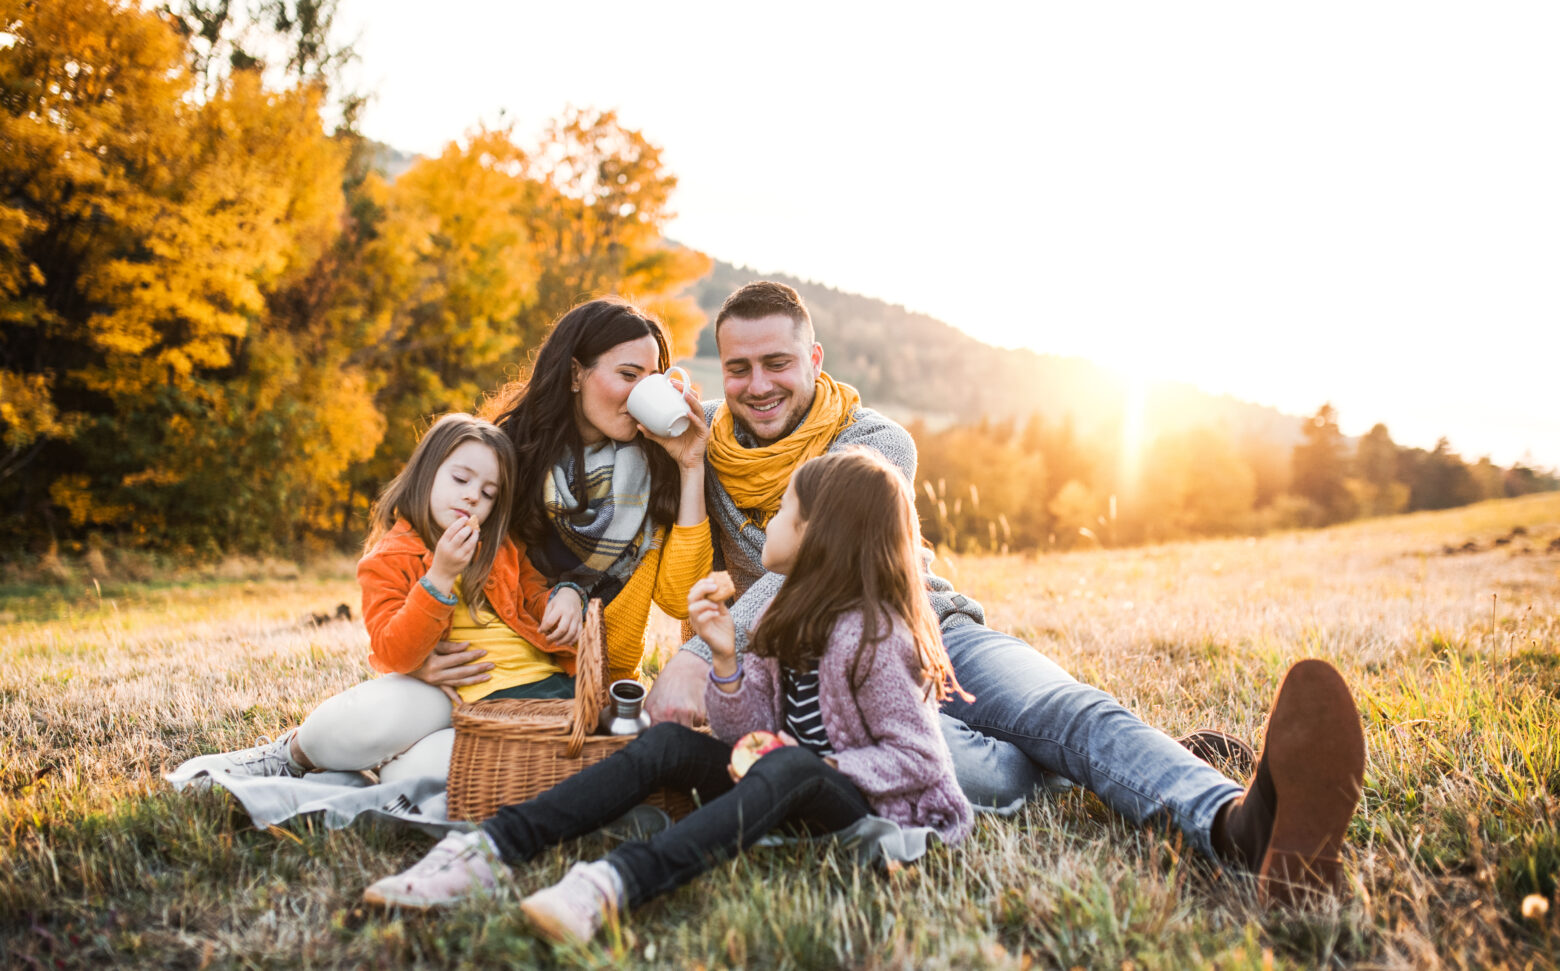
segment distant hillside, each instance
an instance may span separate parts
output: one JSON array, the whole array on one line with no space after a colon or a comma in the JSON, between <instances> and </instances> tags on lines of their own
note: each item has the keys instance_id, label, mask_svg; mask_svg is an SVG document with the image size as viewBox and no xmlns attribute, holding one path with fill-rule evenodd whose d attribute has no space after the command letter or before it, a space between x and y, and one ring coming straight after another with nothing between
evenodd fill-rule
<instances>
[{"instance_id":1,"label":"distant hillside","mask_svg":"<svg viewBox=\"0 0 1560 971\"><path fill-rule=\"evenodd\" d=\"M1052 422L1070 414L1081 432L1117 425L1121 419L1127 390L1120 376L1087 360L991 346L933 317L908 311L904 307L776 273L764 273L716 260L713 271L693 288L699 305L712 317L727 294L754 279L772 279L796 287L807 303L826 354L825 366L833 376L858 388L868 404L921 414L935 424L1040 414ZM1184 383L1162 382L1149 389L1146 424L1155 432L1201 425L1219 425L1235 439L1254 438L1287 448L1299 441L1302 419L1271 408L1207 393ZM713 326L700 335L699 356L715 357Z\"/></svg>"}]
</instances>

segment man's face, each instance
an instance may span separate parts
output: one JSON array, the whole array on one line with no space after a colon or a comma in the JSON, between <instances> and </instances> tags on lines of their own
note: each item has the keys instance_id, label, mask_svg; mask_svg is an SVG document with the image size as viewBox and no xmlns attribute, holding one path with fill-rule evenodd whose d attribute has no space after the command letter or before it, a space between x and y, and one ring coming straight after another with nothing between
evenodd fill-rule
<instances>
[{"instance_id":1,"label":"man's face","mask_svg":"<svg viewBox=\"0 0 1560 971\"><path fill-rule=\"evenodd\" d=\"M736 421L764 446L785 436L800 422L811 406L823 358L822 346L808 340L808 328L798 326L788 316L778 314L756 319L727 318L719 327L718 346L723 368L723 384L726 403Z\"/></svg>"}]
</instances>

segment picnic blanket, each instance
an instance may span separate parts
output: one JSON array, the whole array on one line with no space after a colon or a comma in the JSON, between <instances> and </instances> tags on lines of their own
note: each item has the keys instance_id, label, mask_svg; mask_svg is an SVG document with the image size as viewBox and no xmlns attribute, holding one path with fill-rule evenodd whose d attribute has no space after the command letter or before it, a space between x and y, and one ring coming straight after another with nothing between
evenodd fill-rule
<instances>
[{"instance_id":1,"label":"picnic blanket","mask_svg":"<svg viewBox=\"0 0 1560 971\"><path fill-rule=\"evenodd\" d=\"M214 786L226 791L241 804L257 828L265 829L312 816L328 829L344 828L359 822L410 826L438 839L451 831L470 831L476 824L447 818L445 778L431 776L378 784L361 772L316 772L300 777L258 777L190 770L188 761L164 777L178 791L207 791ZM758 841L758 845L775 846L817 840L835 839L865 862L912 863L925 854L936 833L928 827L904 827L882 817L867 816L841 831L816 837L796 838L771 834ZM616 839L643 839L672 825L672 820L661 809L643 804L602 829L605 834Z\"/></svg>"},{"instance_id":2,"label":"picnic blanket","mask_svg":"<svg viewBox=\"0 0 1560 971\"><path fill-rule=\"evenodd\" d=\"M186 763L164 777L177 790L205 791L215 786L225 790L241 804L257 828L267 829L301 817L317 816L327 829L345 828L360 819L409 825L437 838L453 831L467 831L475 824L446 818L446 786L444 777L433 776L405 779L389 783L376 783L367 775L356 772L314 772L301 777L282 776L276 777L249 776L191 770Z\"/></svg>"},{"instance_id":3,"label":"picnic blanket","mask_svg":"<svg viewBox=\"0 0 1560 971\"><path fill-rule=\"evenodd\" d=\"M338 829L358 823L410 826L434 837L476 829L476 824L447 818L444 777L429 776L392 782L375 782L363 773L310 773L305 776L240 776L187 769L188 762L163 776L175 790L204 791L217 786L239 801L259 830L313 817L327 829ZM902 826L879 816L865 816L836 833L801 838L770 834L757 843L761 846L780 846L815 840L837 840L866 862L912 863L924 855L937 833L925 826ZM651 837L672 824L671 816L653 806L638 806L601 829L610 837L626 840Z\"/></svg>"}]
</instances>

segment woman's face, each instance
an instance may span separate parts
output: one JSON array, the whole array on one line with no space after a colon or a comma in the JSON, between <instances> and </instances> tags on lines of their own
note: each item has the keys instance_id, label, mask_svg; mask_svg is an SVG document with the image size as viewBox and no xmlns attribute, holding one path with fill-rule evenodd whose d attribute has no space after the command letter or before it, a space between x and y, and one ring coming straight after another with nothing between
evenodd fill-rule
<instances>
[{"instance_id":1,"label":"woman's face","mask_svg":"<svg viewBox=\"0 0 1560 971\"><path fill-rule=\"evenodd\" d=\"M606 439L622 442L632 441L638 434L637 422L626 410L626 401L634 386L645 377L659 370L659 348L654 336L648 335L607 349L589 369L574 362L575 421L582 438L588 446Z\"/></svg>"}]
</instances>

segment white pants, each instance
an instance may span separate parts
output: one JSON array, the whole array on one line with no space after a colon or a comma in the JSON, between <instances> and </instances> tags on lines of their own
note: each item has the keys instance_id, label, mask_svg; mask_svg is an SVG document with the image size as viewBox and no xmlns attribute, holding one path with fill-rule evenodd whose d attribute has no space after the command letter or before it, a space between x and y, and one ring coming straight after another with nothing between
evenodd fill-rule
<instances>
[{"instance_id":1,"label":"white pants","mask_svg":"<svg viewBox=\"0 0 1560 971\"><path fill-rule=\"evenodd\" d=\"M405 675L387 674L347 689L324 701L307 717L297 732L297 744L309 761L318 769L345 771L377 769L381 782L433 775L446 778L454 734L451 721L452 703L440 689Z\"/></svg>"}]
</instances>

